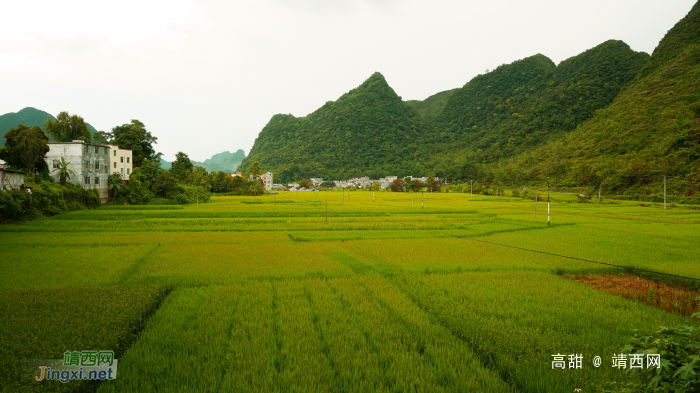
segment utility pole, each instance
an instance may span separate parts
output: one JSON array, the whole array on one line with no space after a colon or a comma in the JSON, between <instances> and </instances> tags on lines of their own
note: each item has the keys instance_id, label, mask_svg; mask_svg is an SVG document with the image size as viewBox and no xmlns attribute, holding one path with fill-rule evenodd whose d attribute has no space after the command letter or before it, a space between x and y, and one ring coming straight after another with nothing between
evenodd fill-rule
<instances>
[{"instance_id":1,"label":"utility pole","mask_svg":"<svg viewBox=\"0 0 700 393\"><path fill-rule=\"evenodd\" d=\"M342 202L344 206L345 192L345 188L343 188L343 201Z\"/></svg>"},{"instance_id":2,"label":"utility pole","mask_svg":"<svg viewBox=\"0 0 700 393\"><path fill-rule=\"evenodd\" d=\"M276 209L276 194L274 197L274 206Z\"/></svg>"},{"instance_id":3,"label":"utility pole","mask_svg":"<svg viewBox=\"0 0 700 393\"><path fill-rule=\"evenodd\" d=\"M373 203L375 200L375 191L373 191Z\"/></svg>"},{"instance_id":4,"label":"utility pole","mask_svg":"<svg viewBox=\"0 0 700 393\"><path fill-rule=\"evenodd\" d=\"M664 176L664 210L666 210L666 176Z\"/></svg>"},{"instance_id":5,"label":"utility pole","mask_svg":"<svg viewBox=\"0 0 700 393\"><path fill-rule=\"evenodd\" d=\"M602 184L600 188L599 186L599 204L601 201L601 192Z\"/></svg>"},{"instance_id":6,"label":"utility pole","mask_svg":"<svg viewBox=\"0 0 700 393\"><path fill-rule=\"evenodd\" d=\"M473 197L473 180L471 180L470 183L470 197Z\"/></svg>"},{"instance_id":7,"label":"utility pole","mask_svg":"<svg viewBox=\"0 0 700 393\"><path fill-rule=\"evenodd\" d=\"M547 199L548 203L548 226L550 226L550 199L549 194Z\"/></svg>"}]
</instances>

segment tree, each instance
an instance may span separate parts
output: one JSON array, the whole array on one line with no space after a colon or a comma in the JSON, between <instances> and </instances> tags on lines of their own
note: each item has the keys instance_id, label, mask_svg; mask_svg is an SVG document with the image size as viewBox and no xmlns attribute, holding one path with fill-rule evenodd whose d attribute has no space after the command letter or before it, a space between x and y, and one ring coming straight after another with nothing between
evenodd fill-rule
<instances>
[{"instance_id":1,"label":"tree","mask_svg":"<svg viewBox=\"0 0 700 393\"><path fill-rule=\"evenodd\" d=\"M92 135L93 141L95 143L104 145L108 144L111 144L113 137L112 133L107 132L103 131L99 131Z\"/></svg>"},{"instance_id":2,"label":"tree","mask_svg":"<svg viewBox=\"0 0 700 393\"><path fill-rule=\"evenodd\" d=\"M44 133L40 128L35 126L35 127L25 129L19 136L17 143L17 147L29 173L33 175L34 173L37 162L43 158L49 150L48 143L48 139Z\"/></svg>"},{"instance_id":3,"label":"tree","mask_svg":"<svg viewBox=\"0 0 700 393\"><path fill-rule=\"evenodd\" d=\"M405 191L408 192L411 188L412 181L411 177L406 177L403 181L403 186Z\"/></svg>"},{"instance_id":4,"label":"tree","mask_svg":"<svg viewBox=\"0 0 700 393\"><path fill-rule=\"evenodd\" d=\"M335 188L335 182L331 181L325 181L321 183L321 188Z\"/></svg>"},{"instance_id":5,"label":"tree","mask_svg":"<svg viewBox=\"0 0 700 393\"><path fill-rule=\"evenodd\" d=\"M411 182L411 190L415 192L419 191L420 190L425 187L425 185L420 179L416 179Z\"/></svg>"},{"instance_id":6,"label":"tree","mask_svg":"<svg viewBox=\"0 0 700 393\"><path fill-rule=\"evenodd\" d=\"M57 142L70 142L74 140L82 140L86 142L91 142L91 135L83 118L77 115L71 115L67 112L63 111L57 116L55 120L47 119L44 123L44 130Z\"/></svg>"},{"instance_id":7,"label":"tree","mask_svg":"<svg viewBox=\"0 0 700 393\"><path fill-rule=\"evenodd\" d=\"M158 161L151 161L145 160L139 168L142 175L141 180L146 188L156 192L153 190L153 186L162 171L161 167L161 163ZM136 171L136 168L133 169Z\"/></svg>"},{"instance_id":8,"label":"tree","mask_svg":"<svg viewBox=\"0 0 700 393\"><path fill-rule=\"evenodd\" d=\"M260 165L258 161L256 161L251 165L250 170L250 171L254 179L257 179L259 176L261 172L261 170ZM295 183L296 181L296 175L295 177Z\"/></svg>"},{"instance_id":9,"label":"tree","mask_svg":"<svg viewBox=\"0 0 700 393\"><path fill-rule=\"evenodd\" d=\"M68 169L69 162L66 162L64 158L62 156L59 164L59 168L55 169L54 170L54 171L58 171L59 180L62 185L66 185L66 181L70 179L71 175L75 175L75 174L72 170Z\"/></svg>"},{"instance_id":10,"label":"tree","mask_svg":"<svg viewBox=\"0 0 700 393\"><path fill-rule=\"evenodd\" d=\"M182 152L178 152L176 155L176 160L172 164L170 171L173 176L184 183L188 175L194 168L193 164L189 158L188 155Z\"/></svg>"},{"instance_id":11,"label":"tree","mask_svg":"<svg viewBox=\"0 0 700 393\"><path fill-rule=\"evenodd\" d=\"M145 160L152 161L159 161L162 153L156 153L153 145L157 143L157 138L153 136L145 128L144 124L137 120L132 120L130 124L123 124L112 129L112 143L118 146L122 149L132 150L134 168L142 166Z\"/></svg>"},{"instance_id":12,"label":"tree","mask_svg":"<svg viewBox=\"0 0 700 393\"><path fill-rule=\"evenodd\" d=\"M178 186L176 178L171 174L169 170L162 170L159 174L154 183L153 187L155 192L158 194L164 195L166 199L176 188Z\"/></svg>"},{"instance_id":13,"label":"tree","mask_svg":"<svg viewBox=\"0 0 700 393\"><path fill-rule=\"evenodd\" d=\"M300 187L310 189L314 187L314 184L312 180L310 179L305 179L300 183Z\"/></svg>"},{"instance_id":14,"label":"tree","mask_svg":"<svg viewBox=\"0 0 700 393\"><path fill-rule=\"evenodd\" d=\"M439 192L441 188L442 184L437 180L433 180L429 185L431 192Z\"/></svg>"},{"instance_id":15,"label":"tree","mask_svg":"<svg viewBox=\"0 0 700 393\"><path fill-rule=\"evenodd\" d=\"M117 196L121 193L123 188L121 182L121 176L119 173L115 173L110 175L108 179L109 192L112 196L112 200L115 201Z\"/></svg>"},{"instance_id":16,"label":"tree","mask_svg":"<svg viewBox=\"0 0 700 393\"><path fill-rule=\"evenodd\" d=\"M374 181L371 186L371 191L377 191L381 189L381 185L378 181Z\"/></svg>"},{"instance_id":17,"label":"tree","mask_svg":"<svg viewBox=\"0 0 700 393\"><path fill-rule=\"evenodd\" d=\"M403 179L399 178L396 178L390 185L390 187L393 192L399 192L403 190Z\"/></svg>"},{"instance_id":18,"label":"tree","mask_svg":"<svg viewBox=\"0 0 700 393\"><path fill-rule=\"evenodd\" d=\"M41 160L49 150L48 144L48 139L42 130L38 127L30 127L20 124L17 128L13 128L5 134L6 141L5 146L0 148L0 158L6 162L9 167L24 168L31 174L35 173L36 169L43 170L48 169L44 160Z\"/></svg>"}]
</instances>

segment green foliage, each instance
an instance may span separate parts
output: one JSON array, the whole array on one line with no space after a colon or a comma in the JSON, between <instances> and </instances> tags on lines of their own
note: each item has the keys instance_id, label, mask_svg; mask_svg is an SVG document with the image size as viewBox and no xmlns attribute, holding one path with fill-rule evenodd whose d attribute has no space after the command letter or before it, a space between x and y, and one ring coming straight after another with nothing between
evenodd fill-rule
<instances>
[{"instance_id":1,"label":"green foliage","mask_svg":"<svg viewBox=\"0 0 700 393\"><path fill-rule=\"evenodd\" d=\"M0 191L0 223L21 222L45 216L51 216L73 210L79 210L99 207L101 203L98 191L94 189L87 190L78 185L70 184L61 185L48 181L39 181L30 194L22 190Z\"/></svg>"},{"instance_id":2,"label":"green foliage","mask_svg":"<svg viewBox=\"0 0 700 393\"><path fill-rule=\"evenodd\" d=\"M74 140L82 140L86 142L91 142L91 133L87 126L83 118L75 114L71 116L68 112L63 111L54 119L47 119L43 125L45 131L57 142L70 142Z\"/></svg>"},{"instance_id":3,"label":"green foliage","mask_svg":"<svg viewBox=\"0 0 700 393\"><path fill-rule=\"evenodd\" d=\"M340 97L337 101L328 103L306 117L300 119L290 115L275 115L260 133L249 155L243 162L241 168L247 171L256 160L265 168L279 175L279 182L290 182L296 177L301 179L315 177L335 179L364 175L376 178L394 172L407 172L414 158L415 147L409 148L421 134L421 120L417 110L404 102L389 86L381 74L375 73L361 85Z\"/></svg>"},{"instance_id":4,"label":"green foliage","mask_svg":"<svg viewBox=\"0 0 700 393\"><path fill-rule=\"evenodd\" d=\"M109 194L112 196L112 200L115 201L117 197L122 193L123 187L121 183L123 177L118 173L114 173L108 177Z\"/></svg>"},{"instance_id":5,"label":"green foliage","mask_svg":"<svg viewBox=\"0 0 700 393\"><path fill-rule=\"evenodd\" d=\"M123 149L132 150L134 168L139 167L143 164L145 160L152 161L158 161L163 153L156 153L155 148L152 146L157 143L157 138L147 131L144 124L137 120L132 120L131 123L124 124L113 128L111 134L113 137L112 143Z\"/></svg>"},{"instance_id":6,"label":"green foliage","mask_svg":"<svg viewBox=\"0 0 700 393\"><path fill-rule=\"evenodd\" d=\"M631 373L636 376L635 380L624 384L614 385L613 390L603 390L609 392L635 393L640 392L677 393L696 392L700 389L700 379L697 375L700 371L700 328L693 326L682 325L669 328L664 325L650 335L646 335L636 330L631 338L629 344L622 349L622 353L637 354L643 354L645 359L647 354L659 354L661 360L659 368L649 368L645 367L641 369L629 369Z\"/></svg>"},{"instance_id":7,"label":"green foliage","mask_svg":"<svg viewBox=\"0 0 700 393\"><path fill-rule=\"evenodd\" d=\"M193 170L194 166L190 160L187 154L179 151L176 155L176 160L172 164L170 171L171 174L180 181L183 182L185 181L189 173Z\"/></svg>"},{"instance_id":8,"label":"green foliage","mask_svg":"<svg viewBox=\"0 0 700 393\"><path fill-rule=\"evenodd\" d=\"M478 179L487 179L495 163L560 138L594 115L596 111L610 104L625 84L632 80L648 59L648 55L632 51L626 43L619 41L608 41L581 54L566 60L556 66L546 56L538 55L501 66L487 74L478 76L454 93L442 113L435 119L427 136L425 145L432 150L436 149L441 153L434 163L442 175L461 180ZM460 164L456 167L448 161L456 159Z\"/></svg>"},{"instance_id":9,"label":"green foliage","mask_svg":"<svg viewBox=\"0 0 700 393\"><path fill-rule=\"evenodd\" d=\"M57 172L59 178L62 185L65 185L67 181L71 178L71 176L76 174L72 171L72 170L68 168L69 162L66 162L64 158L62 156L59 163L59 168L54 169L53 171Z\"/></svg>"},{"instance_id":10,"label":"green foliage","mask_svg":"<svg viewBox=\"0 0 700 393\"><path fill-rule=\"evenodd\" d=\"M422 101L414 100L405 101L406 103L414 107L424 120L429 120L435 117L441 112L456 89L444 91L431 96Z\"/></svg>"},{"instance_id":11,"label":"green foliage","mask_svg":"<svg viewBox=\"0 0 700 393\"><path fill-rule=\"evenodd\" d=\"M604 193L659 194L663 190L662 175L671 175L700 179L700 74L700 5L696 4L688 15L671 29L654 52L648 64L632 82L626 86L609 106L598 111L594 117L566 136L507 162L503 162L492 170L504 173L509 182L518 183L535 180L542 184L548 175L560 185L587 185L602 189ZM673 184L673 193L692 195L698 188L697 180Z\"/></svg>"},{"instance_id":12,"label":"green foliage","mask_svg":"<svg viewBox=\"0 0 700 393\"><path fill-rule=\"evenodd\" d=\"M4 146L0 147L0 159L3 159L12 168L25 170L31 174L35 172L42 172L49 171L46 162L42 159L49 150L47 143L48 139L42 130L38 127L29 127L21 124L16 127L8 131L5 135L6 142Z\"/></svg>"}]
</instances>

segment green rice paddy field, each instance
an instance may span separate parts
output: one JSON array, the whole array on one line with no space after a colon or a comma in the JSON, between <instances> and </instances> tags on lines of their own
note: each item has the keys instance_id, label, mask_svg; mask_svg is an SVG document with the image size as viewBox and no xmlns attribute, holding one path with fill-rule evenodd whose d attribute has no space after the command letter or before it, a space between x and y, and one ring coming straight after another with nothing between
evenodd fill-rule
<instances>
[{"instance_id":1,"label":"green rice paddy field","mask_svg":"<svg viewBox=\"0 0 700 393\"><path fill-rule=\"evenodd\" d=\"M426 194L423 208L420 194L382 193L359 192L335 193L285 193L261 197L216 197L201 206L108 206L0 228L0 389L7 392L32 391L167 392L173 391L290 392L547 392L596 391L600 385L627 378L626 373L611 367L613 354L619 353L634 330L689 323L690 319L602 292L563 277L563 273L620 273L623 269L562 257L556 254L700 278L700 212L626 202L614 204L577 203L573 195L557 194L552 205L552 225L547 226L547 205L529 200L455 194ZM120 363L116 380L101 382L35 382L20 375L23 359L62 359L65 350L113 349ZM582 369L552 369L553 354L583 354ZM601 368L593 367L593 356L604 359ZM325 214L328 197L328 225Z\"/></svg>"}]
</instances>

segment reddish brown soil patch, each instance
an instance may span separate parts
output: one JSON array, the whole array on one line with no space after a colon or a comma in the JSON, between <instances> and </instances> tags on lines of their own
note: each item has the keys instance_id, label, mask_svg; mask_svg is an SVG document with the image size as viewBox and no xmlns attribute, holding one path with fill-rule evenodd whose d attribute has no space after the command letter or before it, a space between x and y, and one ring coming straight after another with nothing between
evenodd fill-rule
<instances>
[{"instance_id":1,"label":"reddish brown soil patch","mask_svg":"<svg viewBox=\"0 0 700 393\"><path fill-rule=\"evenodd\" d=\"M629 275L619 276L590 276L568 275L564 277L583 283L596 289L606 291L614 295L643 302L647 304L679 315L688 316L700 311L700 302L694 299L700 296L700 292L685 287L673 286L664 283L660 283Z\"/></svg>"}]
</instances>

